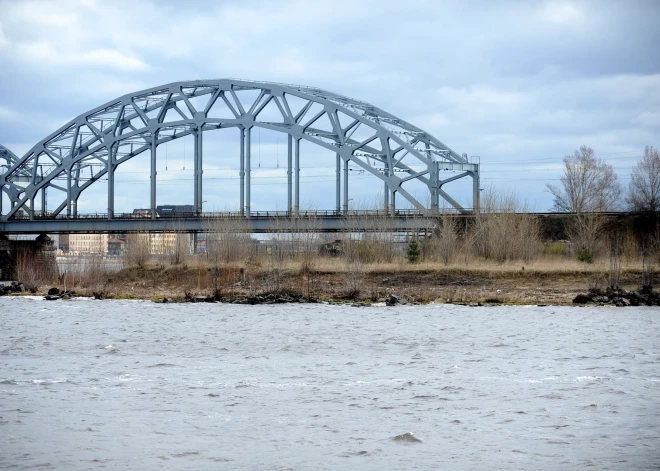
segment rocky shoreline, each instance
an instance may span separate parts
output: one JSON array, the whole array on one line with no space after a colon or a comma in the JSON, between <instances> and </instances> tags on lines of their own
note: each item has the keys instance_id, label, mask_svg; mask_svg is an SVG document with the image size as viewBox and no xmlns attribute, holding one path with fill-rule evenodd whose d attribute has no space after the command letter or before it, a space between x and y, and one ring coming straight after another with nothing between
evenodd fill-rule
<instances>
[{"instance_id":1,"label":"rocky shoreline","mask_svg":"<svg viewBox=\"0 0 660 471\"><path fill-rule=\"evenodd\" d=\"M212 290L190 270L168 271L160 267L152 267L138 272L129 271L99 283L76 284L43 286L38 289L26 282L14 282L0 285L0 296L40 295L51 301L76 297L89 297L97 299L124 299L151 300L156 303L218 303L252 305L317 303L351 305L357 307L376 305L382 306L409 305L432 303L464 305L473 307L499 305L555 305L654 306L660 305L660 294L648 288L638 288L643 280L639 272L625 272L619 289L592 289L585 291L587 287L606 286L605 273L535 271L501 272L452 270L394 271L374 271L362 273L358 283L350 274L340 272L314 273L312 282L296 272L286 272L282 276L279 290L269 287L270 279L256 276L245 281L220 284L216 290Z\"/></svg>"},{"instance_id":2,"label":"rocky shoreline","mask_svg":"<svg viewBox=\"0 0 660 471\"><path fill-rule=\"evenodd\" d=\"M637 306L660 306L660 292L654 291L649 287L645 287L638 290L627 291L620 288L613 288L609 287L605 290L595 289L591 289L585 294L580 294L573 299L573 304L586 305L590 304L601 305L610 305L618 307Z\"/></svg>"}]
</instances>

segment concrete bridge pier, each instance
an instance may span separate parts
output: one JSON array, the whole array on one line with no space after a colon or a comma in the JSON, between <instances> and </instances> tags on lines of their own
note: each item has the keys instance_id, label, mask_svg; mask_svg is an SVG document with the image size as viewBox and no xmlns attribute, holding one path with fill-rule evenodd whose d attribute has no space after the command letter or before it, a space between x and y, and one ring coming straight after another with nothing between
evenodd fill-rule
<instances>
[{"instance_id":1,"label":"concrete bridge pier","mask_svg":"<svg viewBox=\"0 0 660 471\"><path fill-rule=\"evenodd\" d=\"M55 256L56 250L52 240L45 234L41 234L34 240L11 240L4 234L0 234L0 281L19 281L35 285L52 280L58 275L58 271Z\"/></svg>"}]
</instances>

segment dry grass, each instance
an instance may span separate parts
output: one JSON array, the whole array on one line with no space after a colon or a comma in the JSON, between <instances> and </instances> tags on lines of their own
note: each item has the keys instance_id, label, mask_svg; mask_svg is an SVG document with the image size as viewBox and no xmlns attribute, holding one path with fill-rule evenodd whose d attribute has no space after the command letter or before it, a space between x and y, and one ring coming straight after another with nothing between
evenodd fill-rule
<instances>
[{"instance_id":1,"label":"dry grass","mask_svg":"<svg viewBox=\"0 0 660 471\"><path fill-rule=\"evenodd\" d=\"M610 269L608 260L598 260L592 264L588 264L564 257L560 258L552 256L542 256L528 263L513 261L508 261L500 263L471 256L466 262L465 258L446 265L441 262L434 262L424 261L414 264L397 262L381 263L363 263L363 269L364 273L393 273L400 272L411 273L434 272L442 273L446 272L463 273L509 274L522 272L555 274L560 273L572 274L587 273L605 273ZM343 258L325 258L321 257L316 265L317 273L340 273L346 271L346 263ZM622 270L627 271L641 271L641 266L638 260L629 259L622 262ZM290 261L288 266L292 268L296 262Z\"/></svg>"},{"instance_id":2,"label":"dry grass","mask_svg":"<svg viewBox=\"0 0 660 471\"><path fill-rule=\"evenodd\" d=\"M596 285L603 286L607 284L609 265L607 261L585 264L564 257L543 256L524 266L519 263L511 262L497 263L476 258L466 263L423 262L416 264L400 262L363 264L343 258L317 257L314 264L313 273L301 269L300 260L294 257L283 259L278 271L278 291L293 291L319 299L378 301L393 293L414 302L499 302L513 304L548 303L556 304L569 303L576 294ZM274 290L272 266L267 256L252 259L245 263L238 262L219 265L200 256L191 256L190 263L173 265L151 263L143 266L126 268L116 273L84 273L77 278L75 289L80 293L92 292L101 281L109 297L143 298L162 297L182 298L186 295L198 294L222 296L263 294ZM641 281L641 265L624 259L622 263L622 284L633 286ZM242 268L245 274L244 280L239 276Z\"/></svg>"}]
</instances>

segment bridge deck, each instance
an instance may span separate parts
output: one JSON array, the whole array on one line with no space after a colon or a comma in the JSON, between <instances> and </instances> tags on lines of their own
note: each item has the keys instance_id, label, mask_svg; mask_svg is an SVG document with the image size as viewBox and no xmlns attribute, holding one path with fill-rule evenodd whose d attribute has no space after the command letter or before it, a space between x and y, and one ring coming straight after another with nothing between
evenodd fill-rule
<instances>
[{"instance_id":1,"label":"bridge deck","mask_svg":"<svg viewBox=\"0 0 660 471\"><path fill-rule=\"evenodd\" d=\"M0 221L0 234L81 233L191 232L234 232L257 233L290 232L374 232L378 231L395 232L426 230L432 229L438 222L438 216L426 215L414 210L397 210L394 215L382 210L357 210L345 215L341 212L333 211L300 211L296 217L284 212L269 211L263 212L251 212L248 218L237 212L215 213L179 213L158 217L154 219L147 215L130 213L116 214L111 220L107 214L88 214L71 217L61 216L35 216L32 220L27 217L13 217L7 221ZM528 213L547 221L576 217L575 213ZM592 214L620 218L625 218L629 216L644 216L644 214L625 212L604 212ZM451 213L455 218L473 218L474 214Z\"/></svg>"},{"instance_id":2,"label":"bridge deck","mask_svg":"<svg viewBox=\"0 0 660 471\"><path fill-rule=\"evenodd\" d=\"M384 211L352 211L347 215L334 211L300 211L297 216L291 216L285 212L252 212L248 218L238 213L203 213L198 215L182 213L152 219L148 216L136 214L117 214L111 219L105 214L79 215L75 217L57 216L36 216L31 220L27 218L13 218L8 221L0 221L0 233L13 234L62 233L185 232L200 232L231 231L255 233L290 232L298 232L391 231L397 232L430 229L435 225L435 218L425 216L416 211L407 211L403 210L391 215Z\"/></svg>"}]
</instances>

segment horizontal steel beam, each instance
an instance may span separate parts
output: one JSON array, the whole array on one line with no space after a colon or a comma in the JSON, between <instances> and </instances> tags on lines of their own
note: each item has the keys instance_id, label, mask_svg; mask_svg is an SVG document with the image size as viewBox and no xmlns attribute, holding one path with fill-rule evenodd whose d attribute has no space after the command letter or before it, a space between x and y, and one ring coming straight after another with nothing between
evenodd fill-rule
<instances>
[{"instance_id":1,"label":"horizontal steel beam","mask_svg":"<svg viewBox=\"0 0 660 471\"><path fill-rule=\"evenodd\" d=\"M29 234L124 233L155 232L212 232L230 229L234 232L257 233L292 232L374 232L378 231L399 232L420 230L433 228L437 218L422 216L413 217L406 215L398 216L319 216L290 218L280 217L272 217L228 218L216 219L193 217L172 219L168 218L146 219L94 219L90 218L70 219L17 220L6 222L0 222L0 233L9 234Z\"/></svg>"}]
</instances>

